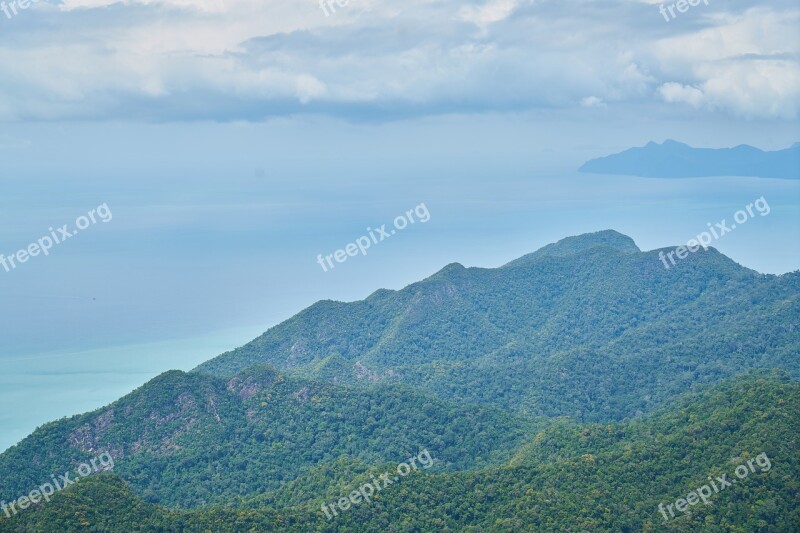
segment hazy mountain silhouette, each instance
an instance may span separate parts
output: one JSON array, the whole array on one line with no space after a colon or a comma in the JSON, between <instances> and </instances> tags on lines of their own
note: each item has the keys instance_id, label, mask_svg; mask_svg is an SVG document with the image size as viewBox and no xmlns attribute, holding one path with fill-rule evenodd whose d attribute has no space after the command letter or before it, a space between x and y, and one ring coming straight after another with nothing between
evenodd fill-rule
<instances>
[{"instance_id":1,"label":"hazy mountain silhouette","mask_svg":"<svg viewBox=\"0 0 800 533\"><path fill-rule=\"evenodd\" d=\"M748 145L740 145L733 148L714 149L693 147L673 140L667 140L661 144L651 142L643 147L632 148L619 153L591 160L580 167L579 171L585 173L628 175L644 177L675 178L724 176L746 176L767 178L800 179L800 143L796 143L789 148L776 151L764 151Z\"/></svg>"}]
</instances>

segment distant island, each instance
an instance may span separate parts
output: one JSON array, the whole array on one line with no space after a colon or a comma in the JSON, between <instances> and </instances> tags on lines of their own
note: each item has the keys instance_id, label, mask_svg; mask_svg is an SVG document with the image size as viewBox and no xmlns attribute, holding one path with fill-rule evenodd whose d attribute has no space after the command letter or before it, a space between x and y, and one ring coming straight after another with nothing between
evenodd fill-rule
<instances>
[{"instance_id":1,"label":"distant island","mask_svg":"<svg viewBox=\"0 0 800 533\"><path fill-rule=\"evenodd\" d=\"M650 142L645 146L632 148L619 153L591 160L580 167L579 172L586 173L625 175L660 178L680 178L726 176L741 176L788 179L800 179L800 143L796 143L786 149L775 151L764 151L748 145L740 145L733 148L714 149L706 148L695 148L683 143L672 140L667 140L661 144Z\"/></svg>"}]
</instances>

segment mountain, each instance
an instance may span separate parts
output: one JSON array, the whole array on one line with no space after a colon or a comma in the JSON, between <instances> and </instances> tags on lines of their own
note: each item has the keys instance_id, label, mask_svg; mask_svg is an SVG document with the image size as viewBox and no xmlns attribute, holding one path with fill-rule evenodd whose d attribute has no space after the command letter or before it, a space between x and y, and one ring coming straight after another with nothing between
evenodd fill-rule
<instances>
[{"instance_id":1,"label":"mountain","mask_svg":"<svg viewBox=\"0 0 800 533\"><path fill-rule=\"evenodd\" d=\"M643 147L632 148L619 153L591 160L580 167L579 172L588 173L629 175L642 177L675 178L724 176L742 176L789 179L800 179L800 143L796 143L789 148L776 151L763 151L748 145L740 145L733 148L717 149L697 148L672 140L667 140L661 144L651 142Z\"/></svg>"},{"instance_id":2,"label":"mountain","mask_svg":"<svg viewBox=\"0 0 800 533\"><path fill-rule=\"evenodd\" d=\"M782 368L800 376L800 332L795 325L800 314L800 273L769 277L741 267L712 248L692 254L676 268L665 270L656 250L642 253L629 237L610 231L568 238L496 269L468 268L453 263L427 279L398 291L379 291L363 301L349 303L326 301L314 305L244 346L201 365L195 371L226 377L263 363L305 378L343 383L402 383L436 395L443 399L498 407L529 416L571 416L584 421L612 421L641 415L693 387L709 384L751 368Z\"/></svg>"},{"instance_id":3,"label":"mountain","mask_svg":"<svg viewBox=\"0 0 800 533\"><path fill-rule=\"evenodd\" d=\"M536 251L513 261L504 266L513 267L528 264L545 257L563 257L585 252L597 247L608 247L617 252L634 254L641 251L631 238L613 230L607 230L598 232L565 238L557 242L547 245Z\"/></svg>"},{"instance_id":4,"label":"mountain","mask_svg":"<svg viewBox=\"0 0 800 533\"><path fill-rule=\"evenodd\" d=\"M382 529L433 531L618 531L667 530L789 531L796 525L798 400L800 369L800 272L767 276L742 267L712 248L695 252L667 271L655 251L641 251L629 237L609 230L564 239L498 268L468 268L454 263L428 278L398 291L381 290L358 302L319 302L240 348L221 355L190 372L168 371L107 407L47 424L0 456L0 502L13 501L57 474L108 451L115 460L114 472L94 475L7 521L0 511L0 531L250 531L376 531ZM711 472L729 471L734 461L764 452L775 460L776 469L690 515L662 525L653 505L685 495ZM319 507L353 491L353 485L427 449L435 459L432 469L418 472L368 506L357 507L328 524Z\"/></svg>"},{"instance_id":5,"label":"mountain","mask_svg":"<svg viewBox=\"0 0 800 533\"><path fill-rule=\"evenodd\" d=\"M535 424L496 408L457 404L400 386L374 386L365 390L289 378L268 367L257 367L228 379L197 373L167 372L104 409L49 424L0 456L0 500L9 501L41 484L42 480L108 450L115 458L115 470L146 500L172 506L192 507L224 503L233 498L275 489L321 463L332 462L345 455L375 464L388 461L435 446L440 470L479 468L507 461Z\"/></svg>"},{"instance_id":6,"label":"mountain","mask_svg":"<svg viewBox=\"0 0 800 533\"><path fill-rule=\"evenodd\" d=\"M420 531L575 532L585 531L795 532L800 526L798 440L800 436L800 385L784 374L769 373L744 376L722 383L701 394L680 398L676 405L635 422L606 425L579 425L565 419L535 434L509 463L479 471L423 473L411 476L386 489L372 502L355 506L329 521L321 509L392 465L351 470L347 463L339 463L330 471L314 471L279 490L252 501L230 501L228 506L194 511L169 510L143 501L116 475L99 475L57 494L50 504L39 506L5 523L0 516L0 530L20 532L59 531L101 531L107 533L135 531L219 531L341 532ZM709 505L700 503L666 522L657 507L668 505L724 475L737 483L708 497ZM740 480L733 472L749 461L753 468Z\"/></svg>"}]
</instances>

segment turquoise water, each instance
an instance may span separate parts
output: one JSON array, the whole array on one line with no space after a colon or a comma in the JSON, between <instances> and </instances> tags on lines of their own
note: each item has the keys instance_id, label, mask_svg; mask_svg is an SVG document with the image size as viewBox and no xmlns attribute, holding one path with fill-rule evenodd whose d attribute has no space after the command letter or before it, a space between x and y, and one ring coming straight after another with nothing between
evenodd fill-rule
<instances>
[{"instance_id":1,"label":"turquoise water","mask_svg":"<svg viewBox=\"0 0 800 533\"><path fill-rule=\"evenodd\" d=\"M87 412L108 404L137 388L165 370L176 369L187 371L203 361L241 345L263 332L262 326L226 330L198 337L72 352L55 352L27 355L19 358L7 357L0 358L3 370L0 376L0 421L0 452L17 443L42 424L67 416Z\"/></svg>"}]
</instances>

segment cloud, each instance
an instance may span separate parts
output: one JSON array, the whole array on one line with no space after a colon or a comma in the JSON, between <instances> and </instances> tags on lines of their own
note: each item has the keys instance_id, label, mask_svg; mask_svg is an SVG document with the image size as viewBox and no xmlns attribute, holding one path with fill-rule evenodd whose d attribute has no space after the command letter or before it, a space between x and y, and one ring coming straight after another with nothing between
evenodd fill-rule
<instances>
[{"instance_id":1,"label":"cloud","mask_svg":"<svg viewBox=\"0 0 800 533\"><path fill-rule=\"evenodd\" d=\"M685 103L697 108L721 109L746 118L797 118L800 93L800 70L797 65L783 61L775 61L763 60L715 68L709 66L707 79L699 88L672 82L663 85L658 89L665 101L675 103Z\"/></svg>"},{"instance_id":2,"label":"cloud","mask_svg":"<svg viewBox=\"0 0 800 533\"><path fill-rule=\"evenodd\" d=\"M659 91L664 100L671 103L685 103L695 107L702 105L705 97L704 93L698 88L673 82L669 82L662 85L659 89Z\"/></svg>"},{"instance_id":3,"label":"cloud","mask_svg":"<svg viewBox=\"0 0 800 533\"><path fill-rule=\"evenodd\" d=\"M314 77L310 75L300 75L296 81L296 91L301 103L305 104L309 102L314 98L318 98L325 94L326 90L326 86Z\"/></svg>"},{"instance_id":4,"label":"cloud","mask_svg":"<svg viewBox=\"0 0 800 533\"><path fill-rule=\"evenodd\" d=\"M463 3L450 0L351 0L326 16L317 2L286 0L64 0L58 9L44 2L10 20L0 20L0 120L118 119L177 120L261 120L269 116L314 113L379 119L456 112L477 113L515 110L592 107L623 104L692 106L727 115L786 120L797 116L800 43L794 34L799 12L788 2L777 0L752 8L736 0L682 14L681 24L666 23L652 3L627 0L493 0Z\"/></svg>"},{"instance_id":5,"label":"cloud","mask_svg":"<svg viewBox=\"0 0 800 533\"><path fill-rule=\"evenodd\" d=\"M223 13L228 11L236 5L230 0L63 0L59 6L62 11L69 11L83 9L95 9L108 7L116 5L127 6L161 6L178 9L195 10L200 12L213 13ZM242 0L238 5L247 6L247 0Z\"/></svg>"},{"instance_id":6,"label":"cloud","mask_svg":"<svg viewBox=\"0 0 800 533\"><path fill-rule=\"evenodd\" d=\"M797 28L800 23L800 10L789 10L779 13L766 8L760 7L747 10L738 16L716 14L714 27L684 35L661 40L653 45L655 58L665 77L676 79L662 84L658 91L665 101L718 110L747 118L774 118L793 119L797 117L800 98L800 64L798 60L800 42L797 36Z\"/></svg>"},{"instance_id":7,"label":"cloud","mask_svg":"<svg viewBox=\"0 0 800 533\"><path fill-rule=\"evenodd\" d=\"M595 96L589 96L581 99L580 105L584 107L608 107L602 99Z\"/></svg>"},{"instance_id":8,"label":"cloud","mask_svg":"<svg viewBox=\"0 0 800 533\"><path fill-rule=\"evenodd\" d=\"M468 6L462 7L459 11L459 19L470 22L483 29L490 24L504 20L508 17L517 6L517 0L493 0L485 4L478 6Z\"/></svg>"}]
</instances>

